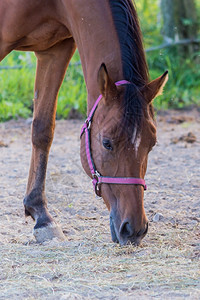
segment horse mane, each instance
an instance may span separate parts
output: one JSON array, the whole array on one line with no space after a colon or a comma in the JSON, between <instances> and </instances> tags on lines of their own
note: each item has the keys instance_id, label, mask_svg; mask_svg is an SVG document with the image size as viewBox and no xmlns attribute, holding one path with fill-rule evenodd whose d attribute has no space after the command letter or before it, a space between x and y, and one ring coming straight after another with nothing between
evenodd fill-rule
<instances>
[{"instance_id":1,"label":"horse mane","mask_svg":"<svg viewBox=\"0 0 200 300\"><path fill-rule=\"evenodd\" d=\"M141 121L143 116L144 108L144 98L141 92L141 88L147 84L149 80L149 76L147 64L143 45L142 40L142 36L139 23L138 18L136 11L135 6L131 0L109 0L110 5L115 26L118 36L121 49L121 55L123 70L123 75L125 80L126 80L132 83L126 86L126 89L123 106L124 111L123 116L123 129L125 128L128 132L128 136L131 137L136 128L139 133L141 126Z\"/></svg>"}]
</instances>

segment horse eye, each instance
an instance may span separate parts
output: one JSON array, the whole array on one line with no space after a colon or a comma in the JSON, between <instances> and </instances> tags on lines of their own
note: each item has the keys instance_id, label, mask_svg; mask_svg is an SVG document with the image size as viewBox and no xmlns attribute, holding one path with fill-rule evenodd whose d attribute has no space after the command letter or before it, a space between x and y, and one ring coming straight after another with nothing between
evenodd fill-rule
<instances>
[{"instance_id":1,"label":"horse eye","mask_svg":"<svg viewBox=\"0 0 200 300\"><path fill-rule=\"evenodd\" d=\"M113 150L113 148L109 140L108 139L104 139L102 143L105 149L109 150Z\"/></svg>"}]
</instances>

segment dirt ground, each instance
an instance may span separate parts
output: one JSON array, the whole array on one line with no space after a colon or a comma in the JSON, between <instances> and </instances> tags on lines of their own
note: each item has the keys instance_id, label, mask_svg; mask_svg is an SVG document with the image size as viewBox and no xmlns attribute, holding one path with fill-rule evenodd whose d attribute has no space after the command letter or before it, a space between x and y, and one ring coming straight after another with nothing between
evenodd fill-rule
<instances>
[{"instance_id":1,"label":"dirt ground","mask_svg":"<svg viewBox=\"0 0 200 300\"><path fill-rule=\"evenodd\" d=\"M150 154L146 181L149 189L145 193L145 208L150 224L149 233L139 247L129 246L121 247L111 242L109 226L109 215L102 200L94 195L91 183L82 170L79 155L79 133L82 122L77 120L57 121L55 137L49 160L46 188L50 212L61 226L66 236L66 242L53 241L39 245L34 240L32 234L34 223L31 219L25 219L22 202L25 192L31 151L30 120L12 121L0 124L0 277L0 299L144 299L200 299L199 267L200 248L199 215L200 199L200 113L194 110L185 112L169 112L158 115L158 144Z\"/></svg>"}]
</instances>

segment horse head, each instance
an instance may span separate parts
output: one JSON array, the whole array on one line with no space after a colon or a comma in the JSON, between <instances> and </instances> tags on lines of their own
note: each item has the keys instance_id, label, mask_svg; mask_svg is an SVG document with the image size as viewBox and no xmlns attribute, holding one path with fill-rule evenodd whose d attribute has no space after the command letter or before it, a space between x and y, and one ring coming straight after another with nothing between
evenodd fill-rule
<instances>
[{"instance_id":1,"label":"horse head","mask_svg":"<svg viewBox=\"0 0 200 300\"><path fill-rule=\"evenodd\" d=\"M93 162L98 173L107 178L131 178L144 179L147 167L148 154L156 143L156 128L153 114L152 101L157 95L161 93L168 76L166 72L160 77L141 88L137 89L134 84L130 83L123 85L117 86L107 72L106 66L102 64L99 71L97 80L102 98L99 102L90 129L90 149ZM129 243L129 242L138 245L148 230L148 223L144 208L144 186L141 184L120 184L124 182L118 183L100 183L100 192L110 212L110 228L113 242L118 242L122 245ZM91 171L88 166L87 155L85 149L86 145L86 141L82 138L81 149L81 158L83 166L87 174L92 178ZM140 110L137 106L140 105Z\"/></svg>"}]
</instances>

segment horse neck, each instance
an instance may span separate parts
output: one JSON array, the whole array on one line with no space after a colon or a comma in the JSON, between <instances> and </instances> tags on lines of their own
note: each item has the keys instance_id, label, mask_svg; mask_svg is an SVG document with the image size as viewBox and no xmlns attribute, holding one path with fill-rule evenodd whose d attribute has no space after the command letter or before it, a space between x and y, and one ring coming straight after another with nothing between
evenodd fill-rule
<instances>
[{"instance_id":1,"label":"horse neck","mask_svg":"<svg viewBox=\"0 0 200 300\"><path fill-rule=\"evenodd\" d=\"M83 0L72 0L67 3L70 3L70 17L71 31L78 48L81 60L88 94L88 109L89 111L100 93L97 81L97 77L98 71L102 63L106 64L110 77L115 81L123 79L123 73L121 51L119 41L113 20L112 14L108 0L95 1L91 0L87 0L85 5L83 5Z\"/></svg>"}]
</instances>

